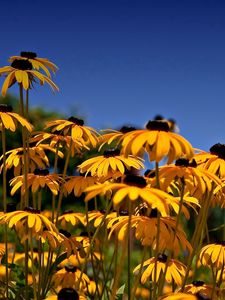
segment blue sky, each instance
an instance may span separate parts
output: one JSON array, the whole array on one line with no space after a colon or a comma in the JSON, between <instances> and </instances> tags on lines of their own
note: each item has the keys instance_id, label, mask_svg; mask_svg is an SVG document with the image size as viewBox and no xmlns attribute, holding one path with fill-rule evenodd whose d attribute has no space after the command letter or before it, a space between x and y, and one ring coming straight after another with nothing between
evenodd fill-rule
<instances>
[{"instance_id":1,"label":"blue sky","mask_svg":"<svg viewBox=\"0 0 225 300\"><path fill-rule=\"evenodd\" d=\"M69 116L74 112L85 117L87 124L98 129L111 127L117 128L124 124L131 124L142 126L157 114L176 119L179 125L181 134L191 142L194 147L208 150L210 146L218 142L225 144L225 2L217 0L213 1L203 0L176 1L170 0L158 1L108 0L100 1L96 0L36 1L11 1L1 0L1 45L0 66L6 65L9 56L18 54L22 51L34 51L41 57L47 57L60 67L54 79L60 89L59 93L53 94L49 88L36 86L31 93L31 103L35 106L39 106L64 112ZM9 92L16 94L17 90L14 86ZM0 85L4 81L0 77Z\"/></svg>"}]
</instances>

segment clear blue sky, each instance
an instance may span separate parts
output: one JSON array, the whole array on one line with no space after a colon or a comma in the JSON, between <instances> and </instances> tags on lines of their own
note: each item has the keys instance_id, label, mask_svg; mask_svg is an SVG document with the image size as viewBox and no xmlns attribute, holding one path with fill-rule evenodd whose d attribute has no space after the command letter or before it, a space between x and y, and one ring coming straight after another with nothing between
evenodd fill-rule
<instances>
[{"instance_id":1,"label":"clear blue sky","mask_svg":"<svg viewBox=\"0 0 225 300\"><path fill-rule=\"evenodd\" d=\"M225 143L225 1L192 0L182 1L165 0L159 1L106 0L102 1L95 0L33 1L1 0L1 45L0 66L6 65L9 56L18 54L22 51L34 51L41 57L48 57L60 67L54 79L61 91L54 95L49 88L36 86L31 93L31 103L36 106L40 105L48 109L56 109L69 115L78 108L79 115L85 116L87 124L96 128L119 127L125 123L142 126L157 114L176 119L180 128L180 133L196 147L208 150L211 145L218 142ZM12 87L11 92L16 93L16 89ZM0 77L0 85L4 81Z\"/></svg>"}]
</instances>

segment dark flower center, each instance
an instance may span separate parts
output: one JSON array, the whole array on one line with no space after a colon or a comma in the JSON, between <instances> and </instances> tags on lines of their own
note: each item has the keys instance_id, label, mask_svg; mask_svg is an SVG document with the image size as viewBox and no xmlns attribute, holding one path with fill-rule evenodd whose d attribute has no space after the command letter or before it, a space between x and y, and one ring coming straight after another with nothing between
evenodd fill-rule
<instances>
[{"instance_id":1,"label":"dark flower center","mask_svg":"<svg viewBox=\"0 0 225 300\"><path fill-rule=\"evenodd\" d=\"M46 176L50 174L49 173L48 169L42 169L36 168L34 171L34 175Z\"/></svg>"},{"instance_id":2,"label":"dark flower center","mask_svg":"<svg viewBox=\"0 0 225 300\"><path fill-rule=\"evenodd\" d=\"M162 121L164 119L162 115L156 115L154 118L155 121Z\"/></svg>"},{"instance_id":3,"label":"dark flower center","mask_svg":"<svg viewBox=\"0 0 225 300\"><path fill-rule=\"evenodd\" d=\"M30 52L22 51L20 54L21 57L24 57L29 59L33 59L37 57L37 54L33 52Z\"/></svg>"},{"instance_id":4,"label":"dark flower center","mask_svg":"<svg viewBox=\"0 0 225 300\"><path fill-rule=\"evenodd\" d=\"M192 159L190 162L189 160L184 158L179 158L181 159L176 160L175 164L176 166L187 167L193 167L193 168L197 167L197 163L196 163L195 159Z\"/></svg>"},{"instance_id":5,"label":"dark flower center","mask_svg":"<svg viewBox=\"0 0 225 300\"><path fill-rule=\"evenodd\" d=\"M204 281L193 281L192 284L197 287L203 286L205 283Z\"/></svg>"},{"instance_id":6,"label":"dark flower center","mask_svg":"<svg viewBox=\"0 0 225 300\"><path fill-rule=\"evenodd\" d=\"M0 104L0 112L6 112L4 113L8 112L12 112L13 110L12 106L10 105L4 104Z\"/></svg>"},{"instance_id":7,"label":"dark flower center","mask_svg":"<svg viewBox=\"0 0 225 300\"><path fill-rule=\"evenodd\" d=\"M161 262L166 263L167 259L167 255L163 254L159 254L157 258L158 261Z\"/></svg>"},{"instance_id":8,"label":"dark flower center","mask_svg":"<svg viewBox=\"0 0 225 300\"><path fill-rule=\"evenodd\" d=\"M202 293L199 292L194 295L196 296L198 300L211 300L211 298L210 298L206 295Z\"/></svg>"},{"instance_id":9,"label":"dark flower center","mask_svg":"<svg viewBox=\"0 0 225 300\"><path fill-rule=\"evenodd\" d=\"M120 130L119 131L125 134L126 133L136 130L136 128L131 126L122 126Z\"/></svg>"},{"instance_id":10,"label":"dark flower center","mask_svg":"<svg viewBox=\"0 0 225 300\"><path fill-rule=\"evenodd\" d=\"M150 169L147 169L144 174L144 176L150 178L154 178L155 176L155 171Z\"/></svg>"},{"instance_id":11,"label":"dark flower center","mask_svg":"<svg viewBox=\"0 0 225 300\"><path fill-rule=\"evenodd\" d=\"M68 118L68 121L72 122L77 125L82 126L84 125L84 121L81 119L71 116L72 117Z\"/></svg>"},{"instance_id":12,"label":"dark flower center","mask_svg":"<svg viewBox=\"0 0 225 300\"><path fill-rule=\"evenodd\" d=\"M79 296L77 292L72 288L64 288L60 290L57 296L57 299L60 300L79 300Z\"/></svg>"},{"instance_id":13,"label":"dark flower center","mask_svg":"<svg viewBox=\"0 0 225 300\"><path fill-rule=\"evenodd\" d=\"M158 214L158 210L155 208L153 209L152 209L150 214L149 217L152 218L157 218Z\"/></svg>"},{"instance_id":14,"label":"dark flower center","mask_svg":"<svg viewBox=\"0 0 225 300\"><path fill-rule=\"evenodd\" d=\"M225 241L216 241L215 244L223 246L225 246Z\"/></svg>"},{"instance_id":15,"label":"dark flower center","mask_svg":"<svg viewBox=\"0 0 225 300\"><path fill-rule=\"evenodd\" d=\"M123 181L124 183L128 185L135 186L142 188L146 187L147 184L145 179L143 178L145 177L134 175L126 175Z\"/></svg>"},{"instance_id":16,"label":"dark flower center","mask_svg":"<svg viewBox=\"0 0 225 300\"><path fill-rule=\"evenodd\" d=\"M64 235L65 237L70 238L71 236L71 235L68 231L61 229L60 228L59 233L60 233Z\"/></svg>"},{"instance_id":17,"label":"dark flower center","mask_svg":"<svg viewBox=\"0 0 225 300\"><path fill-rule=\"evenodd\" d=\"M67 265L66 264L65 269L67 272L75 273L77 269L77 267L72 265Z\"/></svg>"},{"instance_id":18,"label":"dark flower center","mask_svg":"<svg viewBox=\"0 0 225 300\"><path fill-rule=\"evenodd\" d=\"M29 212L35 214L40 214L41 212L41 211L32 207L26 207L25 206L24 211Z\"/></svg>"},{"instance_id":19,"label":"dark flower center","mask_svg":"<svg viewBox=\"0 0 225 300\"><path fill-rule=\"evenodd\" d=\"M103 156L107 158L110 157L114 157L120 155L120 150L118 149L107 149L109 150L105 150L103 154Z\"/></svg>"},{"instance_id":20,"label":"dark flower center","mask_svg":"<svg viewBox=\"0 0 225 300\"><path fill-rule=\"evenodd\" d=\"M79 236L84 237L89 237L89 236L91 237L95 234L92 232L89 233L89 235L87 231L82 231L84 232L81 232Z\"/></svg>"},{"instance_id":21,"label":"dark flower center","mask_svg":"<svg viewBox=\"0 0 225 300\"><path fill-rule=\"evenodd\" d=\"M120 210L119 213L120 216L128 216L129 214L128 210Z\"/></svg>"},{"instance_id":22,"label":"dark flower center","mask_svg":"<svg viewBox=\"0 0 225 300\"><path fill-rule=\"evenodd\" d=\"M225 160L225 144L222 144L218 143L214 145L210 148L210 153L214 155L216 155L220 158Z\"/></svg>"},{"instance_id":23,"label":"dark flower center","mask_svg":"<svg viewBox=\"0 0 225 300\"><path fill-rule=\"evenodd\" d=\"M16 207L17 204L13 202L9 203L7 203L6 213L7 212L12 212L17 210Z\"/></svg>"},{"instance_id":24,"label":"dark flower center","mask_svg":"<svg viewBox=\"0 0 225 300\"><path fill-rule=\"evenodd\" d=\"M151 120L147 123L146 127L147 129L151 131L151 130L154 131L152 130L156 131L154 130L160 131L164 131L168 132L169 131L169 127L168 123L164 121L159 121L161 120L157 121L158 120L151 121Z\"/></svg>"},{"instance_id":25,"label":"dark flower center","mask_svg":"<svg viewBox=\"0 0 225 300\"><path fill-rule=\"evenodd\" d=\"M12 62L11 66L16 69L23 70L32 70L32 65L28 60L20 59L22 60L16 59Z\"/></svg>"},{"instance_id":26,"label":"dark flower center","mask_svg":"<svg viewBox=\"0 0 225 300\"><path fill-rule=\"evenodd\" d=\"M67 210L63 212L62 215L69 214L75 212L72 210Z\"/></svg>"}]
</instances>

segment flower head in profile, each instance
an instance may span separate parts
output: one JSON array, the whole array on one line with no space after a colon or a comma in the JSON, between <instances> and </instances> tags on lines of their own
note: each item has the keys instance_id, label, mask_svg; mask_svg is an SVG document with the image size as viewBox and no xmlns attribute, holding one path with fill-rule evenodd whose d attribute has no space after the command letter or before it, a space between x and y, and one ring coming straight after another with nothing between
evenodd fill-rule
<instances>
[{"instance_id":1,"label":"flower head in profile","mask_svg":"<svg viewBox=\"0 0 225 300\"><path fill-rule=\"evenodd\" d=\"M202 248L199 255L200 262L205 266L211 267L213 268L220 269L224 267L225 263L225 242L217 242L219 243L209 244L207 245Z\"/></svg>"},{"instance_id":2,"label":"flower head in profile","mask_svg":"<svg viewBox=\"0 0 225 300\"><path fill-rule=\"evenodd\" d=\"M45 152L45 151L49 151L55 153L56 151L55 149L47 145L42 145L30 147L27 149L29 160L29 172L34 172L35 169L44 169L49 166L49 160ZM22 174L24 163L24 149L21 147L6 152L6 168L7 170L12 168L13 166L14 170L14 176L18 176ZM60 158L63 158L63 154L60 150L57 153ZM3 156L0 156L0 162L3 158ZM1 171L3 166L3 164L0 168Z\"/></svg>"},{"instance_id":3,"label":"flower head in profile","mask_svg":"<svg viewBox=\"0 0 225 300\"><path fill-rule=\"evenodd\" d=\"M101 145L100 144L99 150L105 145L107 144L108 145L115 143L117 147L121 142L124 135L129 132L136 130L136 128L131 126L122 126L119 131L110 129L103 130L104 134L103 134L99 137L99 141Z\"/></svg>"},{"instance_id":4,"label":"flower head in profile","mask_svg":"<svg viewBox=\"0 0 225 300\"><path fill-rule=\"evenodd\" d=\"M181 185L181 180L185 185L185 193L189 193L197 198L201 197L207 193L211 192L213 188L217 185L221 185L221 181L217 176L206 170L202 169L201 170L197 168L197 164L194 160L190 160L183 158L179 158L181 159L176 160L175 164L161 167L159 171L159 176L160 186L163 190L167 190L171 183L174 183L179 186ZM150 182L154 185L156 181L155 179Z\"/></svg>"},{"instance_id":5,"label":"flower head in profile","mask_svg":"<svg viewBox=\"0 0 225 300\"><path fill-rule=\"evenodd\" d=\"M40 189L46 187L50 190L53 195L57 195L59 191L60 186L59 184L62 180L60 176L56 174L49 174L49 173L48 169L35 169L33 173L28 173L27 176L27 188L31 187L32 193L36 192ZM14 195L17 190L21 189L22 196L25 192L25 186L24 177L25 176L21 175L14 178L10 181L10 186L12 186L11 195Z\"/></svg>"},{"instance_id":6,"label":"flower head in profile","mask_svg":"<svg viewBox=\"0 0 225 300\"><path fill-rule=\"evenodd\" d=\"M169 131L169 126L167 122L161 121L149 121L146 126L146 129L132 131L127 133L123 138L122 145L122 150L126 155L131 154L140 156L145 152L148 152L150 161L160 162L163 158L167 157L167 163L170 163L175 160L182 156L188 159L192 158L193 154L193 149L190 143L185 139L181 136L175 133Z\"/></svg>"},{"instance_id":7,"label":"flower head in profile","mask_svg":"<svg viewBox=\"0 0 225 300\"><path fill-rule=\"evenodd\" d=\"M71 136L72 140L74 141L78 141L87 146L90 145L95 148L98 142L98 133L92 128L84 125L84 121L81 119L72 116L66 120L58 120L47 122L46 126L46 130L48 128L53 128L51 129L53 133L57 131L62 133L66 136Z\"/></svg>"},{"instance_id":8,"label":"flower head in profile","mask_svg":"<svg viewBox=\"0 0 225 300\"><path fill-rule=\"evenodd\" d=\"M92 186L98 182L98 178L97 177L87 176L69 176L66 178L66 182L65 182L63 187L65 191L65 194L71 194L73 191L74 196L76 197L80 197L87 187Z\"/></svg>"},{"instance_id":9,"label":"flower head in profile","mask_svg":"<svg viewBox=\"0 0 225 300\"><path fill-rule=\"evenodd\" d=\"M172 293L168 295L163 296L158 298L158 300L212 300L212 299L204 294L200 293L200 292L194 295L189 293L184 293L179 292L175 293Z\"/></svg>"},{"instance_id":10,"label":"flower head in profile","mask_svg":"<svg viewBox=\"0 0 225 300\"><path fill-rule=\"evenodd\" d=\"M192 284L185 285L184 290L184 292L194 294L200 293L206 295L209 299L212 295L213 288L212 286L207 284L203 281L199 280L196 280L191 283Z\"/></svg>"},{"instance_id":11,"label":"flower head in profile","mask_svg":"<svg viewBox=\"0 0 225 300\"><path fill-rule=\"evenodd\" d=\"M7 66L0 68L0 76L5 75L6 77L2 87L2 96L4 97L6 94L9 87L16 83L16 82L22 86L24 90L26 90L31 89L31 88L33 84L37 79L40 83L41 86L45 83L46 83L51 87L54 92L54 90L58 91L59 89L51 79L38 71L33 69L32 63L27 59L16 59L12 62L11 66Z\"/></svg>"},{"instance_id":12,"label":"flower head in profile","mask_svg":"<svg viewBox=\"0 0 225 300\"><path fill-rule=\"evenodd\" d=\"M57 232L57 229L53 223L47 218L41 214L40 210L32 208L33 207L27 207L23 210L19 210L11 212L5 213L4 215L0 216L0 223L7 223L9 228L14 228L17 230L18 227L20 230L22 225L24 229L24 234L25 232L26 226L34 235L40 233L45 229L43 228L47 228L47 230Z\"/></svg>"},{"instance_id":13,"label":"flower head in profile","mask_svg":"<svg viewBox=\"0 0 225 300\"><path fill-rule=\"evenodd\" d=\"M182 279L185 275L186 270L186 266L177 260L173 259L169 260L167 270L166 269L167 259L169 259L165 254L159 254L157 258L153 257L147 260L143 263L143 267L146 267L142 274L141 278L141 282L142 284L146 283L146 281L150 279L154 282L158 282L161 274L166 272L165 278L166 282L171 283L172 283L173 280L179 287L182 283ZM141 265L141 264L134 269L134 273L140 269ZM156 269L157 269L157 273L155 274Z\"/></svg>"},{"instance_id":14,"label":"flower head in profile","mask_svg":"<svg viewBox=\"0 0 225 300\"><path fill-rule=\"evenodd\" d=\"M83 213L75 212L74 212L71 210L67 211L65 211L62 215L58 217L58 222L61 226L63 229L67 230L69 225L72 225L73 227L78 225L81 224L85 225L86 223L86 217Z\"/></svg>"},{"instance_id":15,"label":"flower head in profile","mask_svg":"<svg viewBox=\"0 0 225 300\"><path fill-rule=\"evenodd\" d=\"M32 68L37 70L41 69L45 72L48 77L51 77L51 75L49 71L49 69L54 73L57 71L58 67L53 63L46 58L42 58L38 57L36 53L33 52L23 51L20 54L20 56L11 56L8 61L11 63L16 60L24 60L30 62L32 66Z\"/></svg>"},{"instance_id":16,"label":"flower head in profile","mask_svg":"<svg viewBox=\"0 0 225 300\"><path fill-rule=\"evenodd\" d=\"M156 188L148 187L145 178L141 176L131 175L126 175L123 180L123 183L105 183L86 188L87 195L86 193L85 201L88 201L96 196L101 194L105 194L110 191L115 193L112 197L113 202L115 207L118 207L124 200L128 200L132 202L137 201L141 201L145 203L152 208L157 208L162 216L168 216L170 213L170 209L173 209L177 214L179 210L179 200L167 193ZM184 210L184 207L181 209Z\"/></svg>"},{"instance_id":17,"label":"flower head in profile","mask_svg":"<svg viewBox=\"0 0 225 300\"><path fill-rule=\"evenodd\" d=\"M201 152L195 155L194 159L195 159L199 168L208 170L210 172L216 175L221 179L225 179L225 144L223 144L217 143L210 148L210 152Z\"/></svg>"},{"instance_id":18,"label":"flower head in profile","mask_svg":"<svg viewBox=\"0 0 225 300\"><path fill-rule=\"evenodd\" d=\"M56 272L53 276L53 283L56 287L60 286L63 288L69 288L82 289L86 288L87 284L89 284L90 281L88 277L85 273L80 271L80 269L75 266L71 265L67 265L62 269Z\"/></svg>"},{"instance_id":19,"label":"flower head in profile","mask_svg":"<svg viewBox=\"0 0 225 300\"><path fill-rule=\"evenodd\" d=\"M31 132L33 128L33 127L26 119L22 117L18 114L13 112L13 110L12 106L5 104L0 104L0 129L3 125L5 129L9 129L10 131L15 132L17 127L17 123L24 127L29 131Z\"/></svg>"},{"instance_id":20,"label":"flower head in profile","mask_svg":"<svg viewBox=\"0 0 225 300\"><path fill-rule=\"evenodd\" d=\"M135 234L135 238L140 241L143 246L150 246L154 249L156 248L157 240L157 236L159 237L158 246L159 251L162 252L168 249L173 251L174 254L177 255L182 251L188 251L190 254L192 250L191 244L188 241L186 237L185 233L180 226L176 226L176 219L169 217L163 217L157 218L157 211L152 209L150 216L132 216L130 220L129 220L129 216L116 216L110 220L109 220L107 228L110 228L109 239L113 233L116 233L119 241L124 241L128 234L129 222L134 230Z\"/></svg>"},{"instance_id":21,"label":"flower head in profile","mask_svg":"<svg viewBox=\"0 0 225 300\"><path fill-rule=\"evenodd\" d=\"M130 155L126 157L120 154L120 149L111 149L104 151L103 155L90 158L85 161L80 165L78 167L81 173L89 173L90 171L91 176L95 176L101 178L115 178L123 176L127 170L129 170L132 168L139 170L144 167L143 163L141 159Z\"/></svg>"}]
</instances>

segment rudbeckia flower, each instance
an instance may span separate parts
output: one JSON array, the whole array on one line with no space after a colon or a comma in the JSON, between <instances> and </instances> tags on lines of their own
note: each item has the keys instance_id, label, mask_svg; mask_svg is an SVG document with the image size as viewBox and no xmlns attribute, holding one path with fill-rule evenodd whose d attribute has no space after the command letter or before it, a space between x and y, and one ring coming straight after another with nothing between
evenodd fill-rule
<instances>
[{"instance_id":1,"label":"rudbeckia flower","mask_svg":"<svg viewBox=\"0 0 225 300\"><path fill-rule=\"evenodd\" d=\"M33 127L26 119L22 117L18 114L13 112L12 106L4 104L0 104L0 125L3 125L5 128L11 130L9 131L15 132L17 125L17 123L21 123L19 124L24 127L29 131L31 132L33 128Z\"/></svg>"},{"instance_id":2,"label":"rudbeckia flower","mask_svg":"<svg viewBox=\"0 0 225 300\"><path fill-rule=\"evenodd\" d=\"M193 281L192 284L185 285L184 290L184 292L194 294L201 293L209 297L211 297L213 288L212 286L205 284L205 282L204 281L196 280L197 281Z\"/></svg>"},{"instance_id":3,"label":"rudbeckia flower","mask_svg":"<svg viewBox=\"0 0 225 300\"><path fill-rule=\"evenodd\" d=\"M53 276L52 281L55 287L57 287L59 286L63 288L74 288L80 290L84 289L90 281L88 277L85 273L80 271L76 266L70 265L68 265L64 268L56 272ZM78 285L79 282L79 287Z\"/></svg>"},{"instance_id":4,"label":"rudbeckia flower","mask_svg":"<svg viewBox=\"0 0 225 300\"><path fill-rule=\"evenodd\" d=\"M206 152L202 152L195 155L194 159L195 159L199 168L207 170L212 173L216 175L221 179L225 179L225 144L221 144L220 143L213 145L210 149L210 153Z\"/></svg>"},{"instance_id":5,"label":"rudbeckia flower","mask_svg":"<svg viewBox=\"0 0 225 300\"><path fill-rule=\"evenodd\" d=\"M34 173L28 173L27 176L27 188L31 187L32 193L33 193L37 192L40 188L44 188L46 185L53 195L57 195L60 187L59 184L62 180L57 174L49 174L49 171L46 169L36 169L35 168ZM14 195L16 191L20 188L21 188L21 190L22 196L25 192L25 188L24 177L23 175L13 178L10 182L10 186L12 186L11 195Z\"/></svg>"},{"instance_id":6,"label":"rudbeckia flower","mask_svg":"<svg viewBox=\"0 0 225 300\"><path fill-rule=\"evenodd\" d=\"M148 187L145 179L141 176L130 175L126 175L122 183L106 183L93 186L86 189L87 194L84 201L88 201L96 196L101 194L105 194L109 191L116 191L112 198L112 200L115 206L120 205L123 200L128 199L133 202L139 200L143 201L143 202L148 204L152 209L157 208L162 216L168 216L171 208L178 214L179 208L179 200L170 195L165 192L155 188ZM181 209L184 210L184 207Z\"/></svg>"},{"instance_id":7,"label":"rudbeckia flower","mask_svg":"<svg viewBox=\"0 0 225 300\"><path fill-rule=\"evenodd\" d=\"M130 220L131 226L135 231L135 238L139 240L143 246L150 246L155 249L157 241L157 235L159 235L158 247L159 251L163 252L167 249L172 250L175 255L177 255L182 251L187 251L190 253L192 250L191 244L188 241L184 232L180 226L176 227L176 220L172 218L168 217L160 217L159 221L160 223L158 225L157 215L153 216L153 213L151 217L143 216L132 216L129 221L129 216L121 216L113 218L109 221L107 226L110 230L109 239L115 231L119 241L124 241L128 233L128 224Z\"/></svg>"},{"instance_id":8,"label":"rudbeckia flower","mask_svg":"<svg viewBox=\"0 0 225 300\"><path fill-rule=\"evenodd\" d=\"M46 58L43 58L37 57L37 54L33 52L29 52L23 51L20 54L20 56L11 56L8 61L11 63L16 60L26 60L30 62L33 68L34 69L38 70L41 69L45 72L48 77L51 77L50 73L48 69L49 69L54 73L57 71L58 67L53 63Z\"/></svg>"},{"instance_id":9,"label":"rudbeckia flower","mask_svg":"<svg viewBox=\"0 0 225 300\"><path fill-rule=\"evenodd\" d=\"M116 211L107 213L107 215L106 216L106 211L102 210L100 211L89 211L88 214L88 218L89 222L92 222L94 220L93 226L96 228L101 225L104 219L104 224L107 223L112 219L114 219L119 214Z\"/></svg>"},{"instance_id":10,"label":"rudbeckia flower","mask_svg":"<svg viewBox=\"0 0 225 300\"><path fill-rule=\"evenodd\" d=\"M76 153L76 155L81 154L84 149L86 150L90 150L90 148L84 144L83 140L77 141L79 140L71 140L71 136L65 136L60 132L55 131L54 133L40 132L42 133L34 133L35 135L31 138L30 142L36 142L36 145L42 146L45 141L52 148L57 148L57 153L61 153L60 149L65 146L68 150L70 148L72 158Z\"/></svg>"},{"instance_id":11,"label":"rudbeckia flower","mask_svg":"<svg viewBox=\"0 0 225 300\"><path fill-rule=\"evenodd\" d=\"M116 146L121 143L122 139L123 136L127 133L131 131L137 130L135 129L137 128L128 126L124 126L118 131L110 129L103 130L103 132L107 132L105 133L99 137L99 141L101 144L99 148L99 151L105 144L109 145L113 143L116 143Z\"/></svg>"},{"instance_id":12,"label":"rudbeckia flower","mask_svg":"<svg viewBox=\"0 0 225 300\"><path fill-rule=\"evenodd\" d=\"M27 226L28 230L33 232L31 233L36 234L43 232L44 227L48 229L46 230L57 232L57 230L55 226L51 221L41 214L40 210L35 209L31 207L27 207L23 210L20 210L12 212L6 213L4 215L0 216L0 224L7 223L9 228L14 228L16 229L18 224L21 227L20 225Z\"/></svg>"},{"instance_id":13,"label":"rudbeckia flower","mask_svg":"<svg viewBox=\"0 0 225 300\"><path fill-rule=\"evenodd\" d=\"M66 179L66 181L63 186L65 193L65 194L69 194L73 192L76 197L80 197L81 195L87 187L92 186L98 182L98 178L97 177L87 176L68 176Z\"/></svg>"},{"instance_id":14,"label":"rudbeckia flower","mask_svg":"<svg viewBox=\"0 0 225 300\"><path fill-rule=\"evenodd\" d=\"M213 183L216 185L221 185L220 179L215 175L206 170L202 169L198 169L195 160L190 161L186 159L181 158L181 159L176 160L175 164L161 167L159 171L159 175L160 187L163 190L167 190L167 189L173 181L180 186L181 184L180 180L184 181L185 185L185 193L189 192L189 193L197 198L201 197L207 193L212 191L213 187ZM155 183L155 179L152 182L153 186Z\"/></svg>"},{"instance_id":15,"label":"rudbeckia flower","mask_svg":"<svg viewBox=\"0 0 225 300\"><path fill-rule=\"evenodd\" d=\"M161 274L165 273L165 269L166 271L165 280L167 282L171 284L173 280L179 287L182 283L182 279L185 275L186 270L186 266L177 260L173 259L170 259L168 264L167 271L166 266L168 257L164 254L159 254L157 258L153 257L147 260L143 263L143 267L147 267L143 272L141 278L141 284L145 284L147 280L151 279L152 281L157 283L159 280ZM133 273L134 273L140 269L141 265L141 264L134 269ZM156 266L155 266L157 263L157 272L155 277L155 274Z\"/></svg>"},{"instance_id":16,"label":"rudbeckia flower","mask_svg":"<svg viewBox=\"0 0 225 300\"><path fill-rule=\"evenodd\" d=\"M88 298L85 295L81 294L75 290L71 288L62 288L64 289L60 289L57 295L51 295L44 299L46 300L85 300Z\"/></svg>"},{"instance_id":17,"label":"rudbeckia flower","mask_svg":"<svg viewBox=\"0 0 225 300\"><path fill-rule=\"evenodd\" d=\"M131 154L141 156L145 150L149 155L150 161L160 162L163 158L167 157L167 162L168 164L177 159L183 156L188 159L193 157L193 149L190 143L185 139L181 136L175 133L169 131L169 126L166 122L160 121L149 121L146 126L146 129L132 131L128 133L123 137L122 146L122 150L126 155Z\"/></svg>"},{"instance_id":18,"label":"rudbeckia flower","mask_svg":"<svg viewBox=\"0 0 225 300\"><path fill-rule=\"evenodd\" d=\"M59 132L61 131L64 135L68 135L71 136L72 140L77 141L83 142L86 146L90 145L95 148L98 142L98 134L93 128L86 126L84 126L84 121L81 119L72 116L66 120L58 120L47 122L45 129L53 127L52 128L52 132L54 133L55 131Z\"/></svg>"},{"instance_id":19,"label":"rudbeckia flower","mask_svg":"<svg viewBox=\"0 0 225 300\"><path fill-rule=\"evenodd\" d=\"M179 293L174 293L164 296L161 297L157 300L212 300L212 299L208 297L204 294L198 293L195 295L190 294L186 293L182 293L178 292Z\"/></svg>"},{"instance_id":20,"label":"rudbeckia flower","mask_svg":"<svg viewBox=\"0 0 225 300\"><path fill-rule=\"evenodd\" d=\"M85 214L81 213L77 213L72 211L73 210L68 210L70 211L65 211L62 215L58 217L58 222L61 226L62 228L66 230L68 226L68 225L72 225L73 227L79 225L77 224L81 224L85 225L86 221L85 222L86 218Z\"/></svg>"},{"instance_id":21,"label":"rudbeckia flower","mask_svg":"<svg viewBox=\"0 0 225 300\"><path fill-rule=\"evenodd\" d=\"M49 161L47 156L44 151L49 151L55 153L57 153L55 149L47 145L40 145L38 146L30 147L27 149L29 161L29 172L34 172L35 169L44 169L49 166ZM14 176L18 176L22 174L24 162L24 149L21 147L6 152L6 170L10 169L14 166ZM62 152L58 151L58 155L61 159L64 156ZM0 162L3 158L3 156L0 156ZM2 170L3 166L3 164L0 168L0 172Z\"/></svg>"},{"instance_id":22,"label":"rudbeckia flower","mask_svg":"<svg viewBox=\"0 0 225 300\"><path fill-rule=\"evenodd\" d=\"M22 87L26 90L30 89L33 83L36 79L39 80L41 86L45 83L49 84L49 85L52 89L57 91L59 90L57 86L55 84L50 78L35 70L32 70L32 64L26 59L27 60L21 59L16 59L12 62L11 66L7 66L0 68L0 76L3 75L7 75L2 87L2 96L4 97L6 94L9 87L10 87L17 82L22 85Z\"/></svg>"},{"instance_id":23,"label":"rudbeckia flower","mask_svg":"<svg viewBox=\"0 0 225 300\"><path fill-rule=\"evenodd\" d=\"M220 269L224 267L225 263L225 242L217 242L219 243L209 244L207 245L202 248L199 255L200 262L205 266L212 267L218 269Z\"/></svg>"},{"instance_id":24,"label":"rudbeckia flower","mask_svg":"<svg viewBox=\"0 0 225 300\"><path fill-rule=\"evenodd\" d=\"M67 253L67 257L69 257L73 254L75 254L77 256L85 257L85 254L82 243L75 238L77 237L73 237L68 231L61 229L59 231L60 238L62 239L61 244L63 251Z\"/></svg>"},{"instance_id":25,"label":"rudbeckia flower","mask_svg":"<svg viewBox=\"0 0 225 300\"><path fill-rule=\"evenodd\" d=\"M144 168L144 166L141 159L130 155L126 157L120 154L120 149L111 149L104 151L103 155L94 157L86 160L81 165L77 166L81 173L89 173L90 171L91 176L96 176L100 178L114 178L121 177L128 170L132 168L139 170L139 169Z\"/></svg>"}]
</instances>

